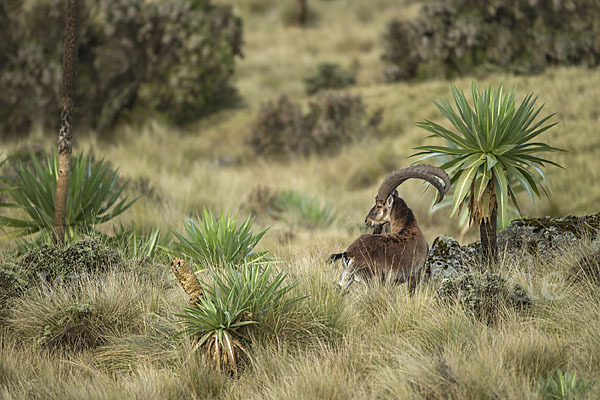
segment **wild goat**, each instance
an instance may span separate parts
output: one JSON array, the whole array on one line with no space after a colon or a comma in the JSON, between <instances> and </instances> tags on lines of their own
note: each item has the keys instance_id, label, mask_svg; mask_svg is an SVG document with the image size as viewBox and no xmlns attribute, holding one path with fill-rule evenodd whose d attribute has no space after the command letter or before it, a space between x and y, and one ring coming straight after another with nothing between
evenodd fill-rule
<instances>
[{"instance_id":1,"label":"wild goat","mask_svg":"<svg viewBox=\"0 0 600 400\"><path fill-rule=\"evenodd\" d=\"M442 169L430 165L422 164L400 169L389 174L380 185L375 200L375 204L366 217L365 223L367 227L375 228L375 234L362 234L342 253L332 254L329 260L333 262L342 258L343 270L339 283L342 288L346 289L355 281L366 281L374 277L385 277L386 275L394 281L400 283L410 280L409 287L411 293L421 277L423 266L427 257L429 247L418 225L414 215L403 199L399 197L396 188L402 183L411 178L417 178L425 180L432 184L439 192L438 203L442 200L450 186L450 178ZM386 223L390 223L390 233L381 233L381 229Z\"/></svg>"}]
</instances>

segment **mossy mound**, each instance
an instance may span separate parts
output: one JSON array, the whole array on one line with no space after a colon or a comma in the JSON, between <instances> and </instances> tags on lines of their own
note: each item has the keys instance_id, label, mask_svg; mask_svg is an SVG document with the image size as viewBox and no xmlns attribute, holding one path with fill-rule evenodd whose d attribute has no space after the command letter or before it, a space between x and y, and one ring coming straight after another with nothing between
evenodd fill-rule
<instances>
[{"instance_id":1,"label":"mossy mound","mask_svg":"<svg viewBox=\"0 0 600 400\"><path fill-rule=\"evenodd\" d=\"M515 250L525 250L531 254L546 257L548 253L563 245L575 242L588 235L597 236L600 231L600 213L592 215L584 216L570 216L558 218L531 218L514 220L505 230L499 233L498 238L498 244L500 249Z\"/></svg>"},{"instance_id":2,"label":"mossy mound","mask_svg":"<svg viewBox=\"0 0 600 400\"><path fill-rule=\"evenodd\" d=\"M106 246L96 239L85 239L72 245L61 248L49 245L43 245L38 248L32 250L23 257L18 263L21 268L46 279L53 279L59 277L68 278L86 272L93 272L106 270L109 266L118 264L122 262L123 258L119 251Z\"/></svg>"},{"instance_id":3,"label":"mossy mound","mask_svg":"<svg viewBox=\"0 0 600 400\"><path fill-rule=\"evenodd\" d=\"M460 246L459 242L448 236L440 236L433 241L425 266L428 276L434 279L442 279L456 274L465 269L465 264L472 262L479 256L480 243L478 242L465 246Z\"/></svg>"},{"instance_id":4,"label":"mossy mound","mask_svg":"<svg viewBox=\"0 0 600 400\"><path fill-rule=\"evenodd\" d=\"M49 245L43 245L30 251L16 262L0 265L0 309L4 307L10 298L18 295L31 286L41 282L50 283L60 280L74 279L82 273L105 271L112 266L123 263L124 259L119 251L106 246L96 239L86 239L62 248Z\"/></svg>"},{"instance_id":5,"label":"mossy mound","mask_svg":"<svg viewBox=\"0 0 600 400\"><path fill-rule=\"evenodd\" d=\"M578 217L576 216L571 216L556 218L530 218L514 220L509 226L520 227L531 227L536 233L548 229L554 229L559 233L571 233L579 237L591 230L596 231L600 230L600 213L591 215Z\"/></svg>"}]
</instances>

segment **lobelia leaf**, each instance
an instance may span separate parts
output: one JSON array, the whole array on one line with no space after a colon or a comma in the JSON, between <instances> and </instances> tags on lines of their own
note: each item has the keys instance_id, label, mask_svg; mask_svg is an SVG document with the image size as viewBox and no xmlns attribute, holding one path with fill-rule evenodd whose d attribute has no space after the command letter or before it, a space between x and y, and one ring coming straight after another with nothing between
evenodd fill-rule
<instances>
[{"instance_id":1,"label":"lobelia leaf","mask_svg":"<svg viewBox=\"0 0 600 400\"><path fill-rule=\"evenodd\" d=\"M459 207L462 202L467 195L476 172L478 168L463 169L460 175L455 186L455 191L453 199L453 207L451 212L451 216L455 214Z\"/></svg>"}]
</instances>

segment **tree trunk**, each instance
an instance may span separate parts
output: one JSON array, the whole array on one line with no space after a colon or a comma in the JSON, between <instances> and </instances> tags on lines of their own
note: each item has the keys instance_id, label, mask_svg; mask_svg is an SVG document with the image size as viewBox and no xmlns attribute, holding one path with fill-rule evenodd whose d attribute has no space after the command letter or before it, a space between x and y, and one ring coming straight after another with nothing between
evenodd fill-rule
<instances>
[{"instance_id":1,"label":"tree trunk","mask_svg":"<svg viewBox=\"0 0 600 400\"><path fill-rule=\"evenodd\" d=\"M78 12L78 0L67 0L65 27L64 50L62 72L63 76L62 89L62 105L60 129L58 135L58 148L59 166L55 202L55 208L53 238L55 245L64 245L66 210L67 197L68 189L68 178L70 170L70 155L72 151L72 140L71 121L73 101L73 96L75 91L77 58L77 48L78 26L79 19Z\"/></svg>"},{"instance_id":2,"label":"tree trunk","mask_svg":"<svg viewBox=\"0 0 600 400\"><path fill-rule=\"evenodd\" d=\"M482 255L484 260L490 262L496 262L498 258L497 235L496 237L497 227L497 203L495 203L490 218L482 220L480 224L480 234Z\"/></svg>"},{"instance_id":3,"label":"tree trunk","mask_svg":"<svg viewBox=\"0 0 600 400\"><path fill-rule=\"evenodd\" d=\"M303 26L306 24L307 16L307 0L298 0L298 25Z\"/></svg>"}]
</instances>

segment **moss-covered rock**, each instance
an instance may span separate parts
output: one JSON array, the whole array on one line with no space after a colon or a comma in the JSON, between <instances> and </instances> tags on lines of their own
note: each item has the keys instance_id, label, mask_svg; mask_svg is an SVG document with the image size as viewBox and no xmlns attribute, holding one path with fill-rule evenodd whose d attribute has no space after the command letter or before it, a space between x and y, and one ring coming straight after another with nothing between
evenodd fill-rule
<instances>
[{"instance_id":1,"label":"moss-covered rock","mask_svg":"<svg viewBox=\"0 0 600 400\"><path fill-rule=\"evenodd\" d=\"M575 217L577 216L570 216L558 218L532 218L515 220L503 231L498 234L498 244L500 249L506 249L509 251L526 251L531 254L546 257L551 252L560 246L575 242L587 235L598 236L600 229L600 213L594 215Z\"/></svg>"},{"instance_id":2,"label":"moss-covered rock","mask_svg":"<svg viewBox=\"0 0 600 400\"><path fill-rule=\"evenodd\" d=\"M600 238L600 213L592 215L576 217L572 216L557 218L536 218L520 219L512 221L508 228L498 234L498 247L501 252L521 253L525 252L533 256L546 258L551 257L553 252L563 246L571 244L580 240L584 237ZM442 279L446 277L455 275L466 269L466 265L479 257L480 241L462 247L456 240L446 236L440 236L433 241L425 266L428 273L433 279ZM594 256L586 256L587 258L580 263L590 276L598 275L598 280L600 283L600 273L597 269ZM600 250L597 258L600 260Z\"/></svg>"},{"instance_id":3,"label":"moss-covered rock","mask_svg":"<svg viewBox=\"0 0 600 400\"><path fill-rule=\"evenodd\" d=\"M525 290L519 285L510 286L504 278L498 274L489 272L466 271L443 279L437 291L437 296L444 301L453 303L458 302L465 310L469 314L487 324L493 324L502 310L507 307L521 310L531 304L531 299Z\"/></svg>"},{"instance_id":4,"label":"moss-covered rock","mask_svg":"<svg viewBox=\"0 0 600 400\"><path fill-rule=\"evenodd\" d=\"M478 257L480 245L478 242L465 246L460 246L459 242L447 236L440 236L433 241L425 267L428 275L433 279L441 279L455 275L460 272L465 270L465 265Z\"/></svg>"}]
</instances>

